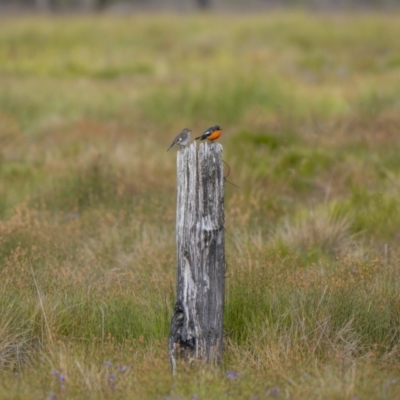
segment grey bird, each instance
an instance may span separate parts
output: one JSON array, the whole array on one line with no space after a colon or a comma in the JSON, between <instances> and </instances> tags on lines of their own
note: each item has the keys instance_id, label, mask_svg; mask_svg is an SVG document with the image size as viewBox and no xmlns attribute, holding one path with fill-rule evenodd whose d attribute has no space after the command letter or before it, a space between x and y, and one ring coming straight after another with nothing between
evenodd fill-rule
<instances>
[{"instance_id":1,"label":"grey bird","mask_svg":"<svg viewBox=\"0 0 400 400\"><path fill-rule=\"evenodd\" d=\"M190 140L190 134L191 130L186 128L184 129L183 129L181 133L177 135L170 146L167 150L168 152L173 146L177 145L181 147L179 148L182 148L188 145Z\"/></svg>"}]
</instances>

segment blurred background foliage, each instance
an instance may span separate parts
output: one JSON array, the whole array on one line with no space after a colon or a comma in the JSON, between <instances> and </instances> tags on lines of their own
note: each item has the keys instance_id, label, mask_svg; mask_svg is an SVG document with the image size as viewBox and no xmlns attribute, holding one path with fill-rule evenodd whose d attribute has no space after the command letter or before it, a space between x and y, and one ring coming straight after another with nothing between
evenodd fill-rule
<instances>
[{"instance_id":1,"label":"blurred background foliage","mask_svg":"<svg viewBox=\"0 0 400 400\"><path fill-rule=\"evenodd\" d=\"M31 10L52 12L72 10L77 11L100 11L111 9L118 11L127 11L135 9L153 9L188 10L196 8L203 9L233 9L238 8L249 11L263 8L295 6L306 7L323 10L355 9L380 9L391 8L399 6L399 0L249 0L247 1L239 0L131 0L0 0L0 6L7 7L14 10Z\"/></svg>"}]
</instances>

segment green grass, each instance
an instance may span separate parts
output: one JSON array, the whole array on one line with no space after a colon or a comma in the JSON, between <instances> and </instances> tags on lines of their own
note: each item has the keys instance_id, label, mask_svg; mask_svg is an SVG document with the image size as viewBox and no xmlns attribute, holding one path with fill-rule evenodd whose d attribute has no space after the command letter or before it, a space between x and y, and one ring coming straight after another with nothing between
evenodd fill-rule
<instances>
[{"instance_id":1,"label":"green grass","mask_svg":"<svg viewBox=\"0 0 400 400\"><path fill-rule=\"evenodd\" d=\"M400 89L399 60L400 15L395 14L336 15L277 12L266 15L145 15L126 17L3 17L0 26L0 349L0 398L262 399L271 397L305 399L394 399L400 397L400 337L399 214ZM166 151L173 137L185 126L196 135L215 123L223 126L224 159L230 166L229 184L225 186L226 254L227 258L224 361L220 367L180 366L176 379L171 377L167 351L167 339L175 292L175 153Z\"/></svg>"}]
</instances>

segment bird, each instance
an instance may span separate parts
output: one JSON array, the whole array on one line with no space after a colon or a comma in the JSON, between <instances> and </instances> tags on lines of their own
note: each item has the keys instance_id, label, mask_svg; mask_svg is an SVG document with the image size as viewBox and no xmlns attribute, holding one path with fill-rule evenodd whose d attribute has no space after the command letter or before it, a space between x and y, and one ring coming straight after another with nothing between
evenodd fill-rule
<instances>
[{"instance_id":1,"label":"bird","mask_svg":"<svg viewBox=\"0 0 400 400\"><path fill-rule=\"evenodd\" d=\"M187 146L190 140L190 134L191 130L187 128L185 128L177 135L170 146L167 150L168 152L173 146L177 145L181 148Z\"/></svg>"},{"instance_id":2,"label":"bird","mask_svg":"<svg viewBox=\"0 0 400 400\"><path fill-rule=\"evenodd\" d=\"M216 125L214 126L209 128L200 136L194 139L196 140L201 139L199 140L204 140L206 139L210 141L213 141L219 138L222 132L222 128L218 125Z\"/></svg>"}]
</instances>

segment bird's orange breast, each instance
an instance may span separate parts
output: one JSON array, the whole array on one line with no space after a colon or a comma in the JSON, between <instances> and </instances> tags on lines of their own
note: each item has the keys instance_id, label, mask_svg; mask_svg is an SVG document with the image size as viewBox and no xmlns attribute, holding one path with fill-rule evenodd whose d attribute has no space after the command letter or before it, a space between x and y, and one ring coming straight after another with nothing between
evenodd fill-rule
<instances>
[{"instance_id":1,"label":"bird's orange breast","mask_svg":"<svg viewBox=\"0 0 400 400\"><path fill-rule=\"evenodd\" d=\"M217 139L219 138L221 134L221 130L216 130L208 136L207 139L212 141Z\"/></svg>"}]
</instances>

